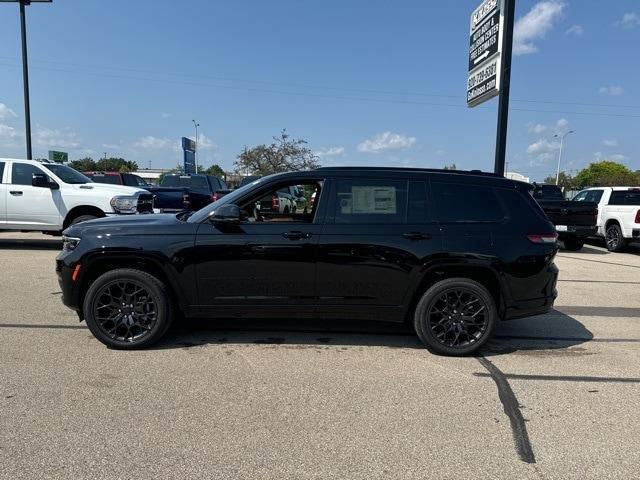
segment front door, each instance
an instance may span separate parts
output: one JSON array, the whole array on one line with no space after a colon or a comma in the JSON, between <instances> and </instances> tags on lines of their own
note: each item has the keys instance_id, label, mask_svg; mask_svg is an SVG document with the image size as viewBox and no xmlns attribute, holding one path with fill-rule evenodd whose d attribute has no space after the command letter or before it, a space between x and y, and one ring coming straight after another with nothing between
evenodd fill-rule
<instances>
[{"instance_id":1,"label":"front door","mask_svg":"<svg viewBox=\"0 0 640 480\"><path fill-rule=\"evenodd\" d=\"M6 223L6 202L7 186L5 182L3 177L6 163L4 162L0 162L0 227L4 227Z\"/></svg>"},{"instance_id":2,"label":"front door","mask_svg":"<svg viewBox=\"0 0 640 480\"><path fill-rule=\"evenodd\" d=\"M59 229L61 216L56 201L56 196L59 197L60 192L52 189L32 186L32 180L33 174L47 174L44 170L32 164L13 161L11 165L10 177L7 185L6 202L7 228L24 229L42 229L46 230Z\"/></svg>"},{"instance_id":3,"label":"front door","mask_svg":"<svg viewBox=\"0 0 640 480\"><path fill-rule=\"evenodd\" d=\"M199 226L196 243L198 299L201 307L209 308L213 315L218 316L223 312L234 315L233 307L240 307L235 314L256 317L273 315L273 309L277 307L285 316L288 312L301 316L312 316L315 294L317 243L322 227L317 208L306 212L294 212L280 208L279 189L289 186L280 184L271 187L267 186L239 203L244 218L239 225L220 226L206 221ZM314 192L320 197L321 181L305 182L298 180L295 184L310 197Z\"/></svg>"}]
</instances>

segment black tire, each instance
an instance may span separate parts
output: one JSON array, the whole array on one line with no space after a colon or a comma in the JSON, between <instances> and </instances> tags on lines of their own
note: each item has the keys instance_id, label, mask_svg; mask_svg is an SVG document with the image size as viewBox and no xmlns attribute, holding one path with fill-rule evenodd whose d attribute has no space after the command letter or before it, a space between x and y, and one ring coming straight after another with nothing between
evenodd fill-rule
<instances>
[{"instance_id":1,"label":"black tire","mask_svg":"<svg viewBox=\"0 0 640 480\"><path fill-rule=\"evenodd\" d=\"M573 239L569 239L563 240L564 246L566 250L573 251L578 251L582 249L584 245L584 240L571 238Z\"/></svg>"},{"instance_id":2,"label":"black tire","mask_svg":"<svg viewBox=\"0 0 640 480\"><path fill-rule=\"evenodd\" d=\"M69 225L74 225L83 222L99 218L101 218L95 215L86 214L88 215L80 215L72 219Z\"/></svg>"},{"instance_id":3,"label":"black tire","mask_svg":"<svg viewBox=\"0 0 640 480\"><path fill-rule=\"evenodd\" d=\"M283 212L283 214L289 214L290 212L289 206L285 206Z\"/></svg>"},{"instance_id":4,"label":"black tire","mask_svg":"<svg viewBox=\"0 0 640 480\"><path fill-rule=\"evenodd\" d=\"M153 275L143 271L132 269L114 269L100 276L92 283L84 299L83 309L87 325L95 337L110 348L127 350L148 347L163 337L174 319L174 308L168 288ZM143 290L136 296L129 287L129 297L127 298L127 284ZM113 298L118 292L122 293L129 305L120 304L120 299ZM108 298L109 304L104 303Z\"/></svg>"},{"instance_id":5,"label":"black tire","mask_svg":"<svg viewBox=\"0 0 640 480\"><path fill-rule=\"evenodd\" d=\"M605 240L607 249L611 252L620 252L624 250L626 246L626 240L623 236L622 231L620 227L617 223L611 223L606 229L605 236Z\"/></svg>"},{"instance_id":6,"label":"black tire","mask_svg":"<svg viewBox=\"0 0 640 480\"><path fill-rule=\"evenodd\" d=\"M450 278L438 282L430 287L421 297L414 312L414 327L419 338L431 352L449 356L464 356L472 354L482 347L492 336L498 317L494 299L488 290L478 282L464 278ZM447 341L447 335L455 335L459 343ZM449 300L457 301L459 310L449 305ZM477 312L471 316L471 304ZM436 307L440 305L447 305L442 310ZM467 339L462 342L462 335ZM462 296L457 293L462 291ZM461 313L467 313L466 317Z\"/></svg>"}]
</instances>

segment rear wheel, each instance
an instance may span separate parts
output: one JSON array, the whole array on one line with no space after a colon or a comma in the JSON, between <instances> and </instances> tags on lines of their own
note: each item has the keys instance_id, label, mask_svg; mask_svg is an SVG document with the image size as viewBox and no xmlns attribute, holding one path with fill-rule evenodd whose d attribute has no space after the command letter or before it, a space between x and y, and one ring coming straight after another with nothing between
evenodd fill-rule
<instances>
[{"instance_id":1,"label":"rear wheel","mask_svg":"<svg viewBox=\"0 0 640 480\"><path fill-rule=\"evenodd\" d=\"M615 223L608 225L606 230L605 237L606 244L609 251L614 252L619 252L623 250L626 246L626 240L624 239L622 231L619 225Z\"/></svg>"},{"instance_id":2,"label":"rear wheel","mask_svg":"<svg viewBox=\"0 0 640 480\"><path fill-rule=\"evenodd\" d=\"M173 318L173 307L170 295L165 285L155 277L143 271L132 269L117 269L105 273L95 280L89 289L85 298L83 308L87 325L96 338L109 347L116 349L134 349L149 346L158 341L167 331Z\"/></svg>"},{"instance_id":3,"label":"rear wheel","mask_svg":"<svg viewBox=\"0 0 640 480\"><path fill-rule=\"evenodd\" d=\"M440 354L454 356L462 356L472 354L482 347L490 339L497 320L497 310L493 298L487 289L479 283L469 279L461 278L451 278L439 282L430 287L423 295L416 307L414 315L414 324L417 335L425 344L430 351Z\"/></svg>"},{"instance_id":4,"label":"rear wheel","mask_svg":"<svg viewBox=\"0 0 640 480\"><path fill-rule=\"evenodd\" d=\"M579 239L571 238L573 239L569 239L563 240L564 246L566 250L574 251L578 251L582 249L584 245L584 241Z\"/></svg>"}]
</instances>

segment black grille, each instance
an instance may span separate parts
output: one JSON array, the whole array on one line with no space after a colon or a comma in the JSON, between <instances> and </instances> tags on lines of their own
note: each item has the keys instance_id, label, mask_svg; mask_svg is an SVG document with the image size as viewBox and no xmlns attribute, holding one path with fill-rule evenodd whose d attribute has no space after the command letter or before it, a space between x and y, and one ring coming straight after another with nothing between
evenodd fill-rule
<instances>
[{"instance_id":1,"label":"black grille","mask_svg":"<svg viewBox=\"0 0 640 480\"><path fill-rule=\"evenodd\" d=\"M151 194L140 194L138 198L137 205L137 211L140 213L153 213L154 196Z\"/></svg>"}]
</instances>

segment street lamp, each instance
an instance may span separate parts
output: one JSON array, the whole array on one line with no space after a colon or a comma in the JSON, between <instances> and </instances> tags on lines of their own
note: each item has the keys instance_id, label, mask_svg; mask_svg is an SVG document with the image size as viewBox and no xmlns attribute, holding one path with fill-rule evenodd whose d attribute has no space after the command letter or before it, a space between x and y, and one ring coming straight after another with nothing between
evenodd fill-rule
<instances>
[{"instance_id":1,"label":"street lamp","mask_svg":"<svg viewBox=\"0 0 640 480\"><path fill-rule=\"evenodd\" d=\"M560 184L559 183L559 179L560 169L563 152L564 142L566 137L570 134L572 134L576 132L572 130L571 130L562 135L556 134L555 133L554 138L561 138L561 142L558 161L556 179L556 185Z\"/></svg>"},{"instance_id":2,"label":"street lamp","mask_svg":"<svg viewBox=\"0 0 640 480\"><path fill-rule=\"evenodd\" d=\"M24 104L25 108L25 129L26 137L27 159L32 160L31 128L29 90L28 65L26 31L25 10L25 6L34 3L51 3L52 0L0 0L0 2L11 2L20 4L20 14L21 36L22 49L23 71Z\"/></svg>"},{"instance_id":3,"label":"street lamp","mask_svg":"<svg viewBox=\"0 0 640 480\"><path fill-rule=\"evenodd\" d=\"M198 127L201 125L194 120L191 121L193 122L195 129L195 150L194 154L195 170L196 175L198 172Z\"/></svg>"}]
</instances>

